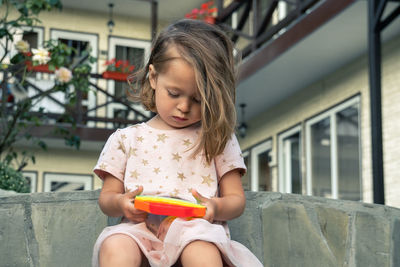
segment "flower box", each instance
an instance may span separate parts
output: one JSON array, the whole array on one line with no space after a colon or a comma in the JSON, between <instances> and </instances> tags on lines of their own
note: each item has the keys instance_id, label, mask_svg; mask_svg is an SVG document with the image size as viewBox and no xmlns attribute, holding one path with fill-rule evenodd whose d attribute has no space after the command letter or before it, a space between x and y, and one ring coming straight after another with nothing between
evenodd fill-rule
<instances>
[{"instance_id":1,"label":"flower box","mask_svg":"<svg viewBox=\"0 0 400 267\"><path fill-rule=\"evenodd\" d=\"M31 61L26 61L25 63L27 67L27 70L30 71L46 73L54 73L54 71L49 70L48 64L42 65L33 66Z\"/></svg>"},{"instance_id":2,"label":"flower box","mask_svg":"<svg viewBox=\"0 0 400 267\"><path fill-rule=\"evenodd\" d=\"M129 75L129 73L125 73L114 71L106 71L102 73L102 77L106 79L110 79L118 81L124 81L126 82Z\"/></svg>"}]
</instances>

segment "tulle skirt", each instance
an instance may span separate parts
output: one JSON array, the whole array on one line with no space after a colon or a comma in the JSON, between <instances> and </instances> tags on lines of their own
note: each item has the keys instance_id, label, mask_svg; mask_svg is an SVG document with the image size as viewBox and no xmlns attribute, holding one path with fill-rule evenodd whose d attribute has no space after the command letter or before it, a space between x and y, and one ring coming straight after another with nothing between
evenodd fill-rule
<instances>
[{"instance_id":1,"label":"tulle skirt","mask_svg":"<svg viewBox=\"0 0 400 267\"><path fill-rule=\"evenodd\" d=\"M145 222L136 224L131 222L123 222L117 225L106 227L99 236L94 246L92 262L93 267L99 266L98 257L99 252L102 242L108 237L114 234L124 234L129 236L135 240L152 267L161 267L172 266L178 259L186 245L195 240L201 240L213 243L218 247L224 260L229 266L246 267L250 266L254 267L263 266L259 260L246 247L239 243L230 239L227 228L220 224L213 224L203 219L186 220L177 218L173 220L163 241L160 240L151 228Z\"/></svg>"}]
</instances>

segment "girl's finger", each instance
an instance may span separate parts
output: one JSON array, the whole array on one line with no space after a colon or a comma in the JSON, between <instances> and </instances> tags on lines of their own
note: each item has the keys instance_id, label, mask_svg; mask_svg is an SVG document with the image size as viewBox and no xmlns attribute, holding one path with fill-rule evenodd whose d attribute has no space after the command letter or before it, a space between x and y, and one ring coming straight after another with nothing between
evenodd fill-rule
<instances>
[{"instance_id":1,"label":"girl's finger","mask_svg":"<svg viewBox=\"0 0 400 267\"><path fill-rule=\"evenodd\" d=\"M141 186L138 186L135 190L131 192L127 192L126 194L129 199L133 199L138 195L140 195L143 191L143 186L139 185Z\"/></svg>"},{"instance_id":2,"label":"girl's finger","mask_svg":"<svg viewBox=\"0 0 400 267\"><path fill-rule=\"evenodd\" d=\"M139 185L141 186L136 187L138 188L131 193L135 193L135 197L136 195L140 195L143 191L143 186Z\"/></svg>"},{"instance_id":3,"label":"girl's finger","mask_svg":"<svg viewBox=\"0 0 400 267\"><path fill-rule=\"evenodd\" d=\"M193 197L197 200L198 203L202 203L206 200L208 199L204 197L197 191L198 190L192 189L192 193Z\"/></svg>"}]
</instances>

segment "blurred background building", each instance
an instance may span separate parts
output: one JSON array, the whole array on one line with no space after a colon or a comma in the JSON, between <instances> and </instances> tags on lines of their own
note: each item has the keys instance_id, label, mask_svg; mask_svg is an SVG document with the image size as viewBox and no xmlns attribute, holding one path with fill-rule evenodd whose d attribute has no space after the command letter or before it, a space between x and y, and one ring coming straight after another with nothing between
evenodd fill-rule
<instances>
[{"instance_id":1,"label":"blurred background building","mask_svg":"<svg viewBox=\"0 0 400 267\"><path fill-rule=\"evenodd\" d=\"M149 54L152 39L157 32L171 22L189 15L205 18L198 13L204 3L211 9L211 21L226 30L242 55L237 92L238 136L248 168L243 184L246 191L274 191L385 204L400 207L400 181L396 179L400 172L400 162L397 157L400 144L400 58L400 1L328 0L280 1L276 0L228 1L207 2L194 0L116 0L84 1L63 1L63 11L42 12L39 17L42 22L39 26L24 27L21 39L28 41L31 47L40 47L47 39L56 39L76 49L73 57L81 57L80 51L89 49L96 62L92 63L92 90L79 96L76 114L78 123L75 132L81 141L80 149L65 147L63 139L48 135L53 126L60 123L59 115L66 112L62 93L45 99L41 104L52 119L33 131L34 135L43 137L48 145L48 151L35 150L36 163L27 165L22 172L31 180L31 192L83 190L93 190L101 187L101 181L92 173L92 169L107 138L115 129L146 120L153 115L139 105L127 101L125 94L127 86L126 79L104 75L108 64L127 61L137 70L142 66ZM31 86L27 92L35 91L34 87L45 89L54 86L54 74L36 72L28 76ZM19 149L26 149L26 144L18 143ZM9 57L17 52L11 49Z\"/></svg>"}]
</instances>

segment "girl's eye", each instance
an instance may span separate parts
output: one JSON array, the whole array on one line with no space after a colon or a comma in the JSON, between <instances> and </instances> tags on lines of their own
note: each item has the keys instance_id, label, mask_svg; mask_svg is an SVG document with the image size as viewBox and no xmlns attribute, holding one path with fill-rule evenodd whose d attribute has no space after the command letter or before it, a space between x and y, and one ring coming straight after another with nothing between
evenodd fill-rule
<instances>
[{"instance_id":1,"label":"girl's eye","mask_svg":"<svg viewBox=\"0 0 400 267\"><path fill-rule=\"evenodd\" d=\"M197 98L193 98L193 100L194 102L199 104L201 101L201 100Z\"/></svg>"},{"instance_id":2,"label":"girl's eye","mask_svg":"<svg viewBox=\"0 0 400 267\"><path fill-rule=\"evenodd\" d=\"M168 90L167 89L168 94L170 97L175 98L179 97L179 94L174 93Z\"/></svg>"}]
</instances>

